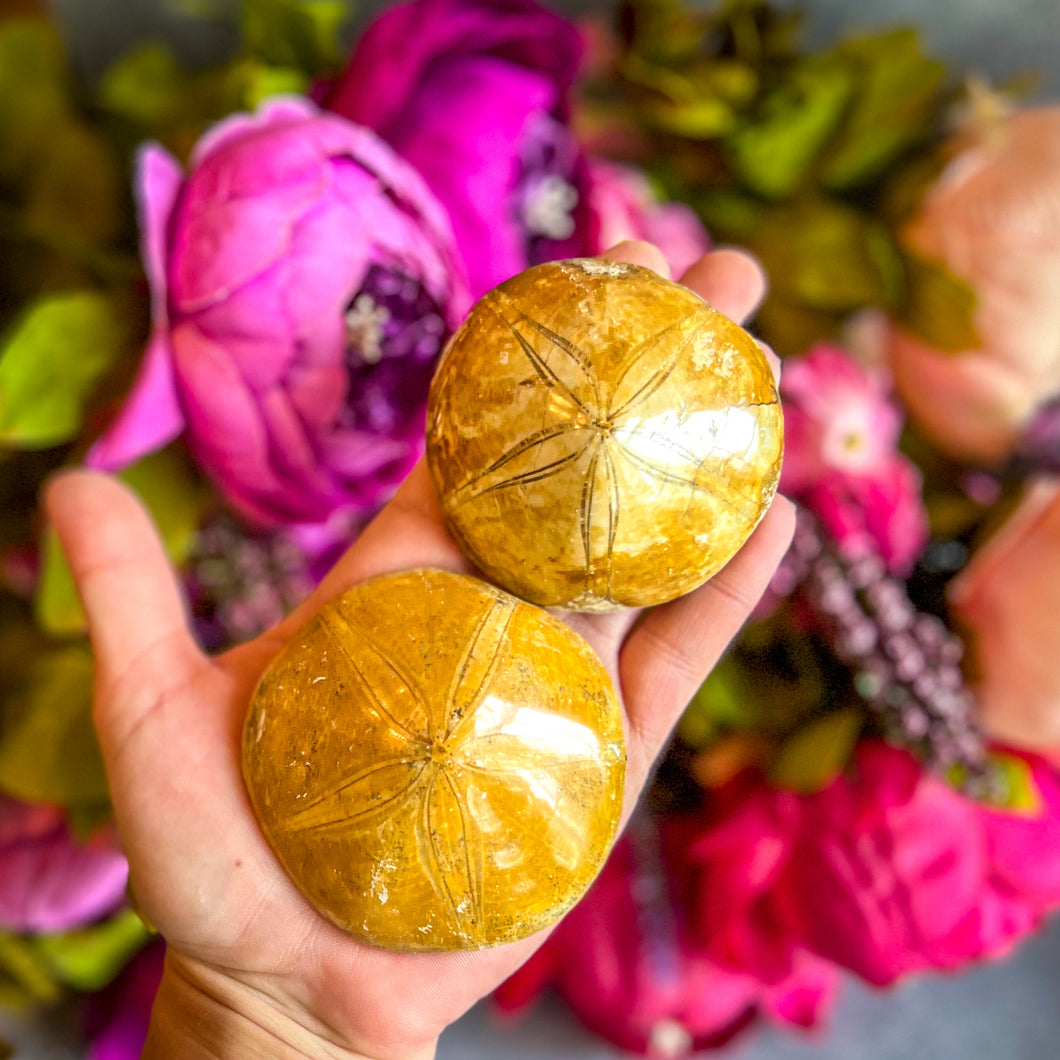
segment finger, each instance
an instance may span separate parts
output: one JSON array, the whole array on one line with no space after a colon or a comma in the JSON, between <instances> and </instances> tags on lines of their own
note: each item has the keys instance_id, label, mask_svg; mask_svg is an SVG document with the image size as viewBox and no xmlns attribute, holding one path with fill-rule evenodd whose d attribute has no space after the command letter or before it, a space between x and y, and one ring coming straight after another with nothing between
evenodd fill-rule
<instances>
[{"instance_id":1,"label":"finger","mask_svg":"<svg viewBox=\"0 0 1060 1060\"><path fill-rule=\"evenodd\" d=\"M282 638L298 628L326 603L352 586L377 575L416 568L437 568L467 573L475 570L447 530L443 512L425 461L421 459L394 496L323 579L317 588L285 621L276 631Z\"/></svg>"},{"instance_id":2,"label":"finger","mask_svg":"<svg viewBox=\"0 0 1060 1060\"><path fill-rule=\"evenodd\" d=\"M68 560L87 619L100 683L118 684L131 666L141 666L158 681L157 687L182 678L201 657L188 627L180 588L150 518L136 497L115 479L97 472L71 471L59 475L47 485L44 495L45 511Z\"/></svg>"},{"instance_id":3,"label":"finger","mask_svg":"<svg viewBox=\"0 0 1060 1060\"><path fill-rule=\"evenodd\" d=\"M631 744L637 744L645 772L684 708L756 605L788 547L794 528L794 505L780 495L744 546L718 574L692 593L651 612L627 639L620 660L620 670L629 716Z\"/></svg>"},{"instance_id":4,"label":"finger","mask_svg":"<svg viewBox=\"0 0 1060 1060\"><path fill-rule=\"evenodd\" d=\"M626 241L616 245L600 255L603 260L638 265L648 268L665 278L671 278L671 272L669 263L662 251L654 244L642 241Z\"/></svg>"},{"instance_id":5,"label":"finger","mask_svg":"<svg viewBox=\"0 0 1060 1060\"><path fill-rule=\"evenodd\" d=\"M782 363L780 358L768 344L756 339L756 343L765 356L772 372L776 386L779 388L782 369Z\"/></svg>"},{"instance_id":6,"label":"finger","mask_svg":"<svg viewBox=\"0 0 1060 1060\"><path fill-rule=\"evenodd\" d=\"M706 254L688 269L681 278L681 282L702 297L722 313L741 324L754 313L766 294L767 280L764 270L755 258L745 251L734 249L717 249Z\"/></svg>"}]
</instances>

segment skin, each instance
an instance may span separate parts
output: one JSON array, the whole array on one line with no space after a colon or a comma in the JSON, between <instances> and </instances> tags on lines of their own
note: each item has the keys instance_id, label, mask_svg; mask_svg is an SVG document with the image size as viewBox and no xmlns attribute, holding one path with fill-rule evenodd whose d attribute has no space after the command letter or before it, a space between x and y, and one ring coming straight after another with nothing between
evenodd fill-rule
<instances>
[{"instance_id":1,"label":"skin","mask_svg":"<svg viewBox=\"0 0 1060 1060\"><path fill-rule=\"evenodd\" d=\"M351 1058L358 1060L424 1060L433 1056L440 1033L518 967L543 942L544 934L512 945L471 953L408 955L373 949L355 941L318 915L288 879L257 828L240 774L240 737L245 710L261 672L286 641L323 603L357 582L379 574L418 566L472 570L447 532L426 468L421 462L392 500L297 611L266 635L217 657L205 657L192 639L179 586L149 519L136 498L110 477L82 470L63 473L46 488L46 512L67 553L88 618L96 662L95 719L137 905L167 940L166 966L143 1056L171 1060L226 1057ZM628 816L678 716L754 606L789 544L793 526L793 507L779 496L742 551L705 587L649 613L562 616L589 641L610 671L623 700L627 724L628 773L625 812ZM764 295L764 278L753 258L721 249L702 258L681 280L736 321L746 319ZM604 256L669 272L660 253L648 244L626 243Z\"/></svg>"}]
</instances>

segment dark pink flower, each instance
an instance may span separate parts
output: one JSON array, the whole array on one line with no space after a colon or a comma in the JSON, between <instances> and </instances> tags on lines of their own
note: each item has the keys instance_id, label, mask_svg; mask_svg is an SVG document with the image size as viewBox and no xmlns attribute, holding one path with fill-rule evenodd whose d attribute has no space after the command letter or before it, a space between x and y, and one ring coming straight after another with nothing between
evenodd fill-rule
<instances>
[{"instance_id":1,"label":"dark pink flower","mask_svg":"<svg viewBox=\"0 0 1060 1060\"><path fill-rule=\"evenodd\" d=\"M100 832L86 842L77 841L71 834L60 808L26 803L0 796L0 928L11 931L34 932L64 931L83 926L113 911L123 898L128 874L127 862L109 832Z\"/></svg>"},{"instance_id":2,"label":"dark pink flower","mask_svg":"<svg viewBox=\"0 0 1060 1060\"><path fill-rule=\"evenodd\" d=\"M372 133L294 99L271 102L255 115L235 115L216 126L196 147L186 176L162 149L151 146L141 155L138 180L147 271L152 285L155 331L133 392L115 423L89 455L95 466L119 467L184 433L196 458L239 511L263 524L318 523L338 512L367 511L385 499L420 455L427 388L443 341L468 307L466 287L446 215L417 174Z\"/></svg>"},{"instance_id":3,"label":"dark pink flower","mask_svg":"<svg viewBox=\"0 0 1060 1060\"><path fill-rule=\"evenodd\" d=\"M785 455L780 489L806 504L821 520L838 543L852 556L871 550L879 553L893 572L908 570L927 540L927 523L920 493L920 476L915 466L897 450L902 417L891 398L887 375L862 365L841 348L822 344L800 357L786 360L780 387L785 411Z\"/></svg>"},{"instance_id":4,"label":"dark pink flower","mask_svg":"<svg viewBox=\"0 0 1060 1060\"><path fill-rule=\"evenodd\" d=\"M575 25L531 0L416 0L389 8L372 23L356 45L344 72L325 94L325 106L377 132L405 159L415 166L448 210L476 297L531 264L593 252L585 159L568 125L568 95L581 62L582 42Z\"/></svg>"},{"instance_id":5,"label":"dark pink flower","mask_svg":"<svg viewBox=\"0 0 1060 1060\"><path fill-rule=\"evenodd\" d=\"M86 1000L86 1030L90 1041L88 1060L136 1060L141 1056L147 1035L151 1011L163 970L165 945L158 939L139 953L111 985Z\"/></svg>"},{"instance_id":6,"label":"dark pink flower","mask_svg":"<svg viewBox=\"0 0 1060 1060\"><path fill-rule=\"evenodd\" d=\"M784 904L800 937L815 951L877 985L887 985L913 971L956 970L972 962L1005 955L1060 902L1060 782L1045 763L1028 759L1042 802L1034 813L1000 811L970 800L931 773L923 771L911 754L874 741L861 744L849 774L803 802L803 828L783 873Z\"/></svg>"},{"instance_id":7,"label":"dark pink flower","mask_svg":"<svg viewBox=\"0 0 1060 1060\"><path fill-rule=\"evenodd\" d=\"M838 981L827 963L804 951L787 946L782 969L770 960L761 965L754 954L739 961L690 935L686 909L677 903L670 873L664 868L651 826L641 822L620 842L589 893L556 930L540 952L498 991L499 1004L510 1011L552 982L587 1026L625 1050L650 1056L675 1057L725 1042L761 1015L784 1024L810 1028L820 1023L830 1008ZM772 949L774 939L762 938L762 947Z\"/></svg>"},{"instance_id":8,"label":"dark pink flower","mask_svg":"<svg viewBox=\"0 0 1060 1060\"><path fill-rule=\"evenodd\" d=\"M646 175L636 168L596 158L590 160L589 204L595 221L595 245L592 253L600 253L625 240L643 240L657 245L670 264L674 276L679 277L710 248L710 240L699 218L691 208L683 203L660 201Z\"/></svg>"}]
</instances>

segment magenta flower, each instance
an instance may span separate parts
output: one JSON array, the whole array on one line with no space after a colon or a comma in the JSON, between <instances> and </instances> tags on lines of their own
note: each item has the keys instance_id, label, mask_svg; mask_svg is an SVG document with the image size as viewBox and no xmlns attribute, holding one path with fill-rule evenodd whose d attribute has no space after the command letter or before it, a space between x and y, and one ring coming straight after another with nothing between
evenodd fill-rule
<instances>
[{"instance_id":1,"label":"magenta flower","mask_svg":"<svg viewBox=\"0 0 1060 1060\"><path fill-rule=\"evenodd\" d=\"M123 900L128 873L127 861L108 832L100 832L85 843L73 839L60 808L20 802L0 796L0 928L11 931L34 932L63 931L81 927L111 912Z\"/></svg>"},{"instance_id":2,"label":"magenta flower","mask_svg":"<svg viewBox=\"0 0 1060 1060\"><path fill-rule=\"evenodd\" d=\"M372 23L357 44L344 73L325 93L325 106L379 133L402 157L416 167L448 210L476 297L531 264L594 252L586 192L588 176L584 157L568 125L568 95L580 63L582 41L574 25L530 0L414 0L388 9Z\"/></svg>"},{"instance_id":3,"label":"magenta flower","mask_svg":"<svg viewBox=\"0 0 1060 1060\"><path fill-rule=\"evenodd\" d=\"M142 950L106 989L86 999L85 1027L90 1043L87 1060L137 1060L141 1056L147 1035L151 1011L163 972L165 945L159 939Z\"/></svg>"},{"instance_id":4,"label":"magenta flower","mask_svg":"<svg viewBox=\"0 0 1060 1060\"><path fill-rule=\"evenodd\" d=\"M781 384L785 415L785 455L780 488L792 498L802 501L820 518L837 542L852 556L872 550L879 553L893 572L905 572L911 565L927 541L927 522L921 498L919 471L897 448L902 418L890 395L888 377L861 364L842 349L824 344L813 347L805 356L786 360Z\"/></svg>"},{"instance_id":5,"label":"magenta flower","mask_svg":"<svg viewBox=\"0 0 1060 1060\"><path fill-rule=\"evenodd\" d=\"M90 463L105 468L125 464L184 433L194 455L235 507L260 524L318 523L341 511L369 511L386 498L420 455L427 388L441 345L469 306L464 279L444 212L416 174L370 132L297 100L273 101L254 116L236 115L219 124L197 144L187 175L157 146L141 155L138 179L146 267L152 286L155 332L133 391L113 426L90 453Z\"/></svg>"},{"instance_id":6,"label":"magenta flower","mask_svg":"<svg viewBox=\"0 0 1060 1060\"><path fill-rule=\"evenodd\" d=\"M1045 915L1060 902L1060 779L1043 761L1027 759L1042 801L1035 813L1000 811L969 800L933 774L924 771L910 754L877 742L860 745L850 773L821 792L804 800L802 827L779 882L791 920L803 941L818 953L877 985L887 985L910 973L929 969L956 970L974 961L1003 956L1040 925Z\"/></svg>"},{"instance_id":7,"label":"magenta flower","mask_svg":"<svg viewBox=\"0 0 1060 1060\"><path fill-rule=\"evenodd\" d=\"M660 201L645 174L636 168L600 159L590 159L589 206L594 220L595 244L592 253L600 253L625 240L643 240L657 245L670 264L674 276L679 277L710 249L710 240L696 213L684 203Z\"/></svg>"},{"instance_id":8,"label":"magenta flower","mask_svg":"<svg viewBox=\"0 0 1060 1060\"><path fill-rule=\"evenodd\" d=\"M763 933L760 947L772 953L764 963L749 952L736 960L720 946L691 937L685 904L675 904L676 894L649 826L635 824L615 850L590 892L559 926L539 953L497 991L500 1007L514 1011L552 982L586 1025L624 1050L649 1056L676 1057L725 1042L760 1016L782 1024L808 1028L817 1026L827 1017L839 982L834 970L824 961L793 945L790 936L776 935L775 925L762 922L751 926L742 910L728 909L744 930ZM761 836L750 834L743 843L752 852ZM687 848L670 852L687 860ZM680 872L683 862L670 859Z\"/></svg>"}]
</instances>

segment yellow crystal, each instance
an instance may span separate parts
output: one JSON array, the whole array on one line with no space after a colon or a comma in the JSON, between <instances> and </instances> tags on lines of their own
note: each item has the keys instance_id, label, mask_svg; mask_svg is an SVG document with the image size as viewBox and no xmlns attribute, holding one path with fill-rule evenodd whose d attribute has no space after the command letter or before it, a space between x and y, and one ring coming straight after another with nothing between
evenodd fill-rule
<instances>
[{"instance_id":1,"label":"yellow crystal","mask_svg":"<svg viewBox=\"0 0 1060 1060\"><path fill-rule=\"evenodd\" d=\"M470 558L492 580L526 600L545 606L592 610L658 604L692 590L720 569L745 541L768 507L779 478L783 432L780 404L769 363L750 335L687 289L640 267L585 259L535 266L492 290L474 308L445 351L431 389L428 419L428 462L452 532Z\"/></svg>"},{"instance_id":2,"label":"yellow crystal","mask_svg":"<svg viewBox=\"0 0 1060 1060\"><path fill-rule=\"evenodd\" d=\"M588 645L559 620L475 579L437 570L383 576L355 587L322 609L274 660L259 684L247 716L243 740L243 770L252 804L269 843L302 892L328 919L369 944L397 950L473 949L517 940L546 927L565 913L586 890L610 849L622 808L625 768L621 713L610 678Z\"/></svg>"}]
</instances>

